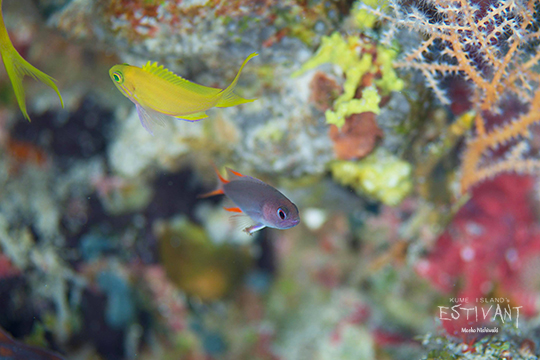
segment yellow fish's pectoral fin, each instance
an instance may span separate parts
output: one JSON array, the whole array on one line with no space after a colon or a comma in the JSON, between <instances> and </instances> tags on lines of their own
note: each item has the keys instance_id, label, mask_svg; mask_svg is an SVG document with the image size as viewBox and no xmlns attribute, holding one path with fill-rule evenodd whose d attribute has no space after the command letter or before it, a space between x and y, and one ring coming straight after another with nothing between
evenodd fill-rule
<instances>
[{"instance_id":1,"label":"yellow fish's pectoral fin","mask_svg":"<svg viewBox=\"0 0 540 360\"><path fill-rule=\"evenodd\" d=\"M257 99L245 99L241 97L234 93L234 89L236 85L242 70L248 61L252 58L258 55L257 53L252 53L245 59L238 72L232 83L228 87L222 91L220 99L216 105L216 107L229 107L253 101Z\"/></svg>"},{"instance_id":2,"label":"yellow fish's pectoral fin","mask_svg":"<svg viewBox=\"0 0 540 360\"><path fill-rule=\"evenodd\" d=\"M196 113L187 115L182 115L174 118L188 121L197 121L208 117L208 115L204 112L200 112Z\"/></svg>"},{"instance_id":3,"label":"yellow fish's pectoral fin","mask_svg":"<svg viewBox=\"0 0 540 360\"><path fill-rule=\"evenodd\" d=\"M138 116L142 126L153 136L153 125L156 124L160 126L164 126L167 120L170 116L163 114L149 108L144 107L137 103L136 106Z\"/></svg>"},{"instance_id":4,"label":"yellow fish's pectoral fin","mask_svg":"<svg viewBox=\"0 0 540 360\"><path fill-rule=\"evenodd\" d=\"M29 63L18 53L7 37L8 44L1 44L0 48L2 49L1 53L4 65L13 87L18 104L25 118L30 121L26 106L24 86L22 81L25 75L29 75L35 79L40 81L54 89L59 97L62 107L64 107L64 103L61 95L55 83L53 78L39 70ZM5 37L1 37L2 41L4 41Z\"/></svg>"}]
</instances>

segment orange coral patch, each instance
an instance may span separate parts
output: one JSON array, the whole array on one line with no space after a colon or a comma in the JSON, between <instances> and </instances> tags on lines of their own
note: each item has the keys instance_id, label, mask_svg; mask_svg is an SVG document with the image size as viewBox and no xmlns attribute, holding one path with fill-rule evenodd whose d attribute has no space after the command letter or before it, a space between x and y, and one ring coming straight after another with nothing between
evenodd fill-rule
<instances>
[{"instance_id":1,"label":"orange coral patch","mask_svg":"<svg viewBox=\"0 0 540 360\"><path fill-rule=\"evenodd\" d=\"M310 99L309 99L314 105L317 109L324 112L325 111L332 108L334 100L342 93L342 89L334 79L322 72L318 71L315 74L309 85L311 90Z\"/></svg>"},{"instance_id":2,"label":"orange coral patch","mask_svg":"<svg viewBox=\"0 0 540 360\"><path fill-rule=\"evenodd\" d=\"M344 125L340 130L334 125L330 125L329 135L334 143L334 150L338 159L349 160L362 158L368 155L374 148L377 142L383 135L382 130L378 127L375 114L371 112L365 112L360 114L354 114L347 118Z\"/></svg>"}]
</instances>

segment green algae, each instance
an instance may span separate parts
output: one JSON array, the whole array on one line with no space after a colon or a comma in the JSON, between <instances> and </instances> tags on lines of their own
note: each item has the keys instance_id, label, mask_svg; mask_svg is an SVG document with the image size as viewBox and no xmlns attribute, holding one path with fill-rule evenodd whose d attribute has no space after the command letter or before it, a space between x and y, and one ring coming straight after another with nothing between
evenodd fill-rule
<instances>
[{"instance_id":1,"label":"green algae","mask_svg":"<svg viewBox=\"0 0 540 360\"><path fill-rule=\"evenodd\" d=\"M386 0L364 0L362 1L357 1L353 6L351 12L351 16L355 26L363 30L373 29L378 20L379 22L379 17L361 6L372 8L370 9L377 9L385 10L388 6Z\"/></svg>"},{"instance_id":2,"label":"green algae","mask_svg":"<svg viewBox=\"0 0 540 360\"><path fill-rule=\"evenodd\" d=\"M353 114L361 113L369 111L379 115L380 112L379 103L381 99L377 91L374 87L369 87L364 90L363 95L361 99L352 99L340 102L338 105L335 105L336 111L328 110L325 112L326 122L329 124L333 124L341 128L345 123L345 118Z\"/></svg>"}]
</instances>

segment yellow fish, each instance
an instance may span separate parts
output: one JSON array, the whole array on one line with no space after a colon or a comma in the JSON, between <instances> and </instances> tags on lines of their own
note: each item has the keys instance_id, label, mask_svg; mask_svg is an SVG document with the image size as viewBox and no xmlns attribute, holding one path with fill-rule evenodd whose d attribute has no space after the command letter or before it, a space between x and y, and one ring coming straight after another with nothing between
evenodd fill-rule
<instances>
[{"instance_id":1,"label":"yellow fish","mask_svg":"<svg viewBox=\"0 0 540 360\"><path fill-rule=\"evenodd\" d=\"M64 107L63 100L53 78L42 72L26 61L17 51L14 47L10 39L3 19L3 15L1 10L2 0L0 0L0 53L7 73L11 81L18 104L25 118L30 121L26 108L25 94L22 80L26 74L33 77L33 78L41 81L55 90L60 99L62 107Z\"/></svg>"},{"instance_id":2,"label":"yellow fish","mask_svg":"<svg viewBox=\"0 0 540 360\"><path fill-rule=\"evenodd\" d=\"M117 88L136 105L137 112L142 126L152 135L152 123L161 124L169 117L190 121L196 121L208 117L205 111L213 107L228 107L254 101L254 99L244 99L233 92L240 74L247 61L259 54L253 53L244 61L232 83L227 88L222 89L203 86L189 81L177 75L165 68L149 61L142 68L126 64L113 66L109 71L110 77Z\"/></svg>"}]
</instances>

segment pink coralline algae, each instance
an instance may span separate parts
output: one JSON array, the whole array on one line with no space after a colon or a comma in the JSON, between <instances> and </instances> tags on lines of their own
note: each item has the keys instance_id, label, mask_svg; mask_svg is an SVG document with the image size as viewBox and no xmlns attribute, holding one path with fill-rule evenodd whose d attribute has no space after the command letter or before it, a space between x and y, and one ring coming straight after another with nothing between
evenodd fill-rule
<instances>
[{"instance_id":1,"label":"pink coralline algae","mask_svg":"<svg viewBox=\"0 0 540 360\"><path fill-rule=\"evenodd\" d=\"M522 306L523 315L534 315L537 311L536 307L538 284L535 280L540 263L537 259L540 252L540 227L536 220L533 204L534 178L527 176L505 174L479 185L473 190L471 199L457 214L448 228L439 238L430 254L423 260L419 262L416 268L419 274L427 279L437 288L444 292L456 294L458 298L467 298L471 301L494 296L507 298L513 306Z\"/></svg>"}]
</instances>

